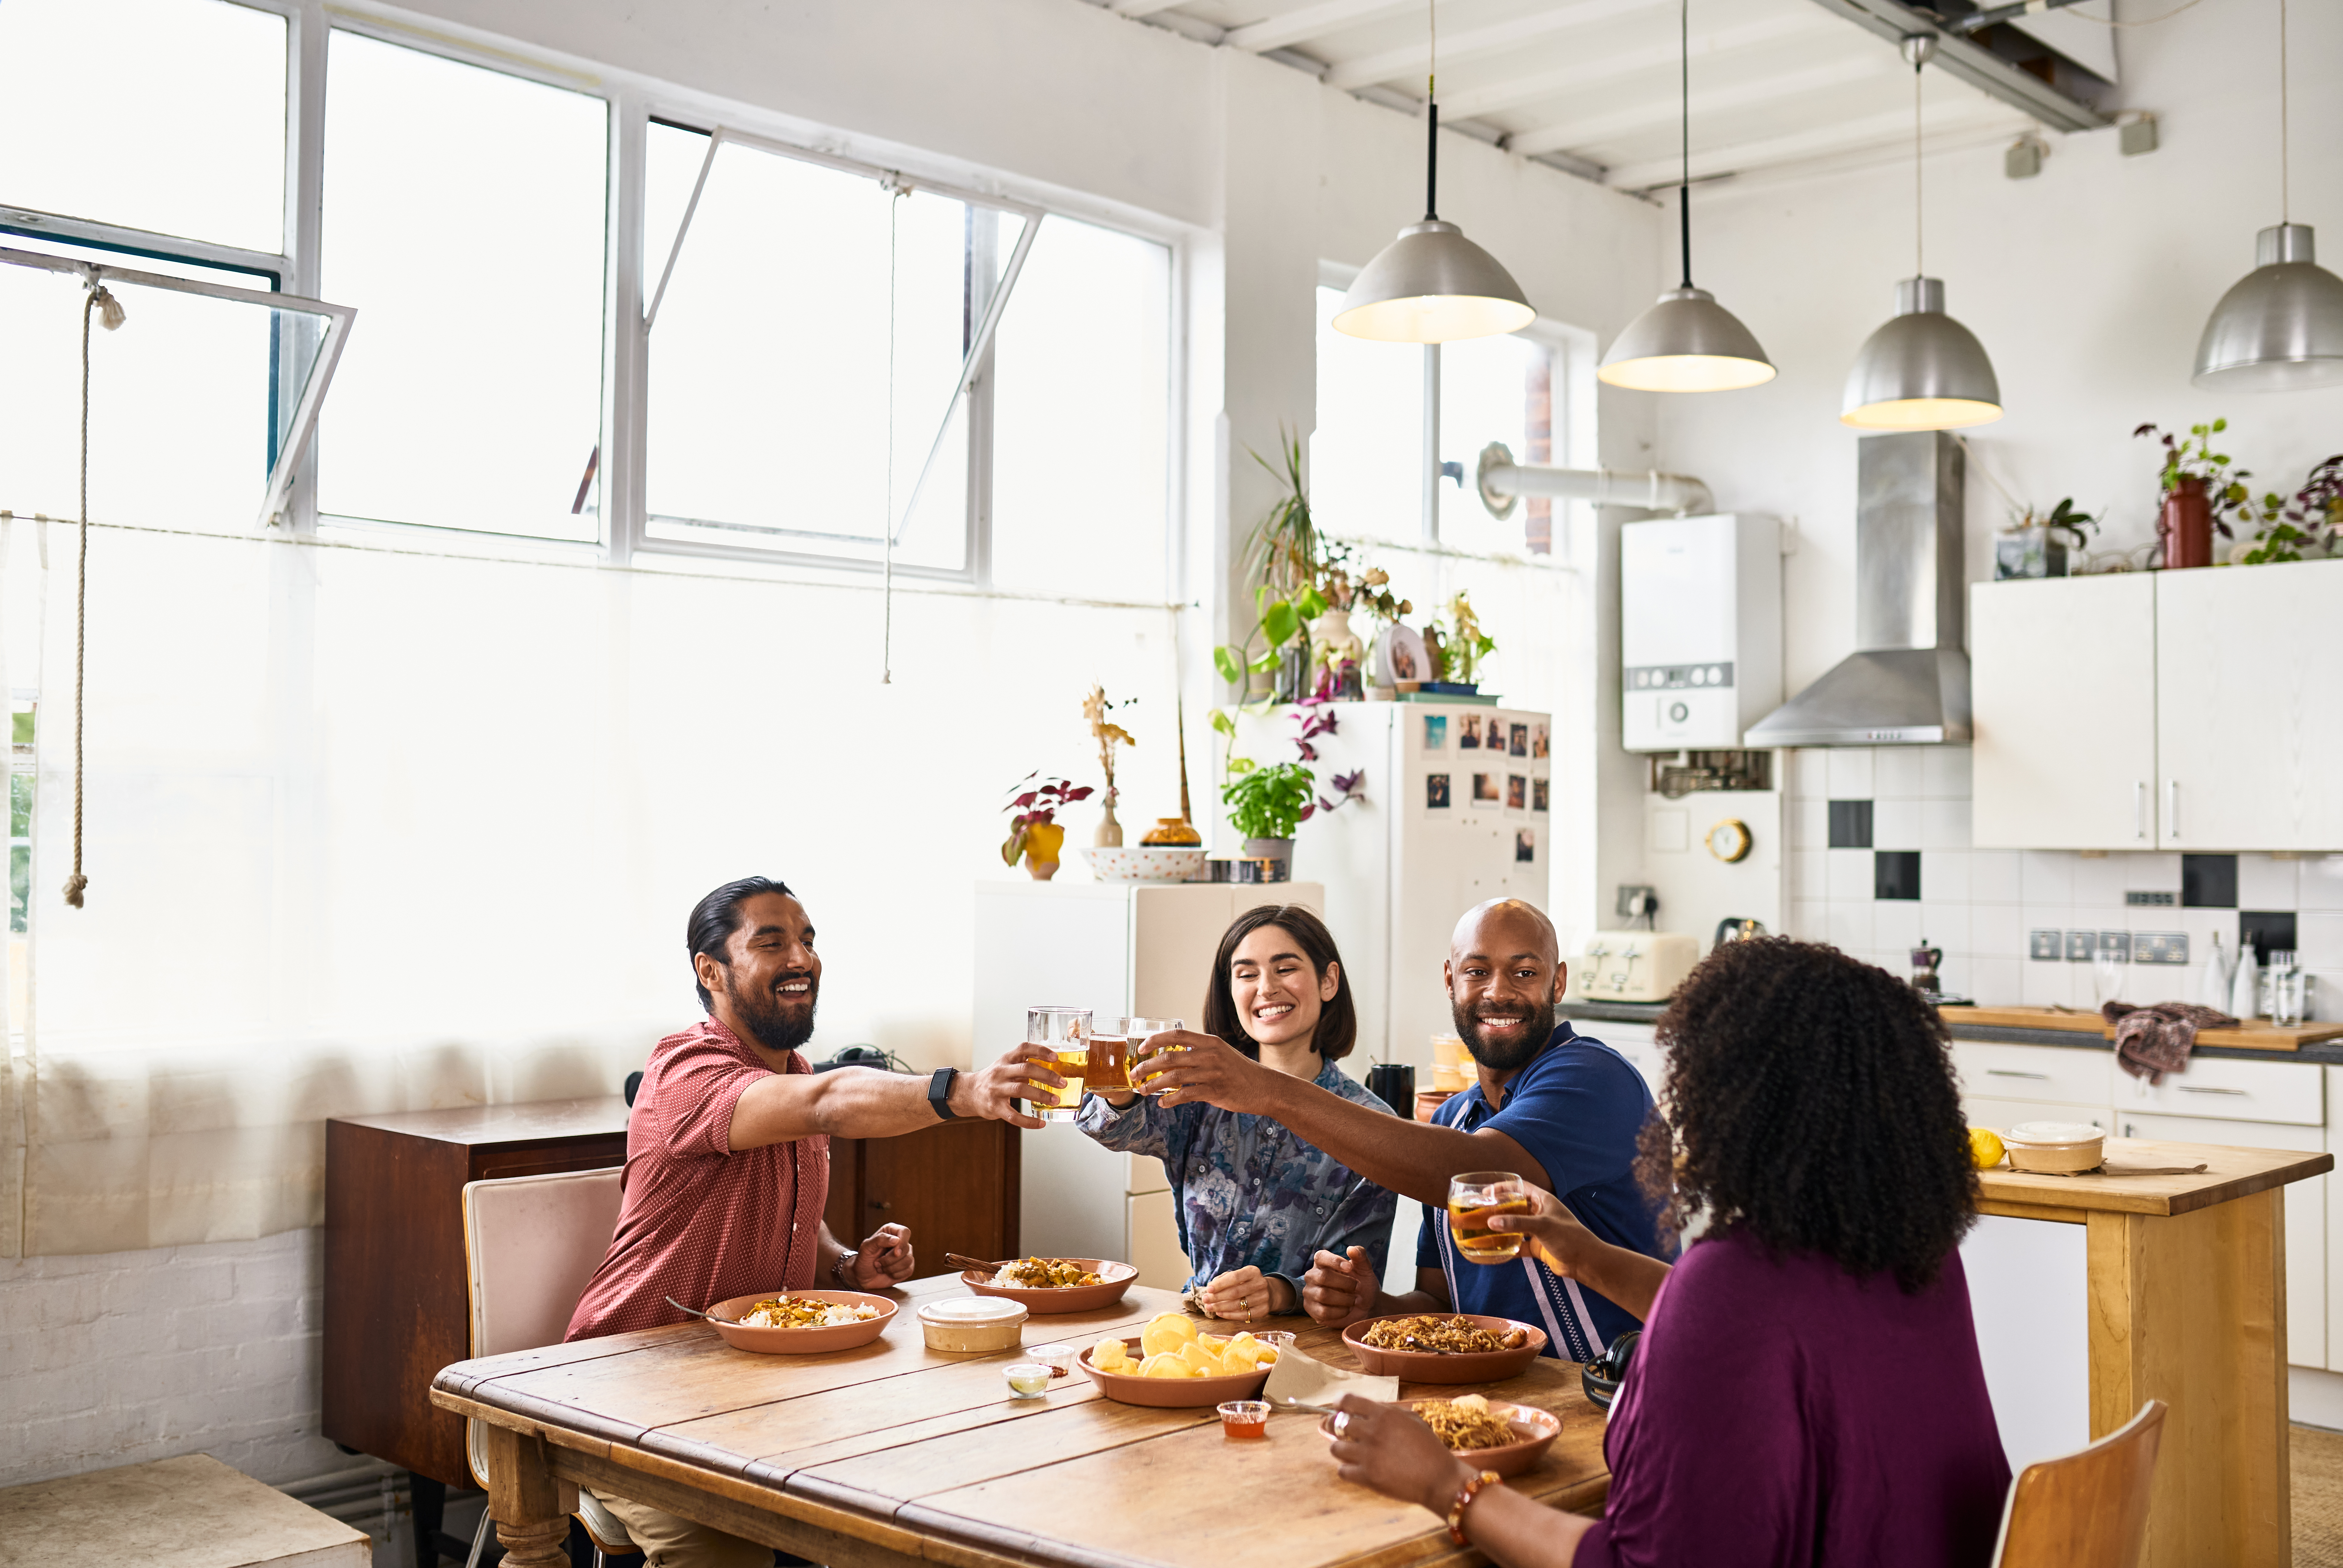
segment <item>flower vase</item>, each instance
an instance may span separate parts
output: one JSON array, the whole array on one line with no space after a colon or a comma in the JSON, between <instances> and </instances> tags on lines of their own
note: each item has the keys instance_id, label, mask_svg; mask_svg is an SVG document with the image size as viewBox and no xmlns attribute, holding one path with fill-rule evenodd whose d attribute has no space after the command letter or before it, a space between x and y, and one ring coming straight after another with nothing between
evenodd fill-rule
<instances>
[{"instance_id":1,"label":"flower vase","mask_svg":"<svg viewBox=\"0 0 2343 1568\"><path fill-rule=\"evenodd\" d=\"M1065 836L1065 828L1053 822L1032 825L1027 830L1024 861L1029 875L1035 879L1045 880L1053 878L1060 867L1059 856Z\"/></svg>"},{"instance_id":2,"label":"flower vase","mask_svg":"<svg viewBox=\"0 0 2343 1568\"><path fill-rule=\"evenodd\" d=\"M1337 700L1358 700L1363 695L1361 671L1366 658L1366 648L1351 626L1347 608L1328 608L1309 624L1314 663L1332 679L1320 678L1317 687Z\"/></svg>"},{"instance_id":3,"label":"flower vase","mask_svg":"<svg viewBox=\"0 0 2343 1568\"><path fill-rule=\"evenodd\" d=\"M1102 815L1094 835L1093 845L1098 848L1118 848L1123 845L1123 829L1115 814L1114 808L1115 793L1110 787L1103 807Z\"/></svg>"},{"instance_id":4,"label":"flower vase","mask_svg":"<svg viewBox=\"0 0 2343 1568\"><path fill-rule=\"evenodd\" d=\"M2213 564L2211 504L2203 479L2193 476L2180 477L2175 488L2165 493L2157 528L2163 548L2163 564L2166 570L2208 567Z\"/></svg>"}]
</instances>

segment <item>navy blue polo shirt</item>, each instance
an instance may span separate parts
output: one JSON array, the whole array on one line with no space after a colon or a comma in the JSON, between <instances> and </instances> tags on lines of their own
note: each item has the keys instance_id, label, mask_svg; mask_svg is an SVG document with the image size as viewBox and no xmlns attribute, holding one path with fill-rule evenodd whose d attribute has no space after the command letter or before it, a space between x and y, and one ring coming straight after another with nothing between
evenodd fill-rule
<instances>
[{"instance_id":1,"label":"navy blue polo shirt","mask_svg":"<svg viewBox=\"0 0 2343 1568\"><path fill-rule=\"evenodd\" d=\"M1434 1123L1470 1131L1491 1127L1518 1142L1544 1167L1548 1185L1594 1236L1654 1257L1665 1256L1656 1239L1656 1207L1645 1199L1632 1174L1639 1133L1654 1103L1640 1073L1623 1056L1601 1041L1578 1035L1564 1021L1537 1056L1505 1088L1503 1107L1493 1111L1478 1082L1447 1101L1433 1116ZM1443 1271L1457 1312L1505 1317L1543 1327L1548 1335L1547 1354L1579 1362L1594 1360L1620 1333L1641 1326L1640 1321L1594 1291L1557 1276L1527 1254L1501 1264L1478 1264L1459 1258L1443 1209L1426 1204L1419 1241L1417 1264Z\"/></svg>"}]
</instances>

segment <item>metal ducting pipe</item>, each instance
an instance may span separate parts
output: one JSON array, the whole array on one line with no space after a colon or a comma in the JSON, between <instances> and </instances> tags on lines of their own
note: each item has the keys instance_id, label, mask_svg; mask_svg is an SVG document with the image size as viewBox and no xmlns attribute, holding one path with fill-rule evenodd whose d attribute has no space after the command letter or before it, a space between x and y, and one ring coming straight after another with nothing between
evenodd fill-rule
<instances>
[{"instance_id":1,"label":"metal ducting pipe","mask_svg":"<svg viewBox=\"0 0 2343 1568\"><path fill-rule=\"evenodd\" d=\"M1683 515L1713 511L1714 499L1706 484L1696 477L1660 473L1567 468L1517 463L1503 443L1490 443L1479 456L1476 487L1486 509L1500 520L1509 518L1522 496L1584 500L1602 506L1614 506Z\"/></svg>"}]
</instances>

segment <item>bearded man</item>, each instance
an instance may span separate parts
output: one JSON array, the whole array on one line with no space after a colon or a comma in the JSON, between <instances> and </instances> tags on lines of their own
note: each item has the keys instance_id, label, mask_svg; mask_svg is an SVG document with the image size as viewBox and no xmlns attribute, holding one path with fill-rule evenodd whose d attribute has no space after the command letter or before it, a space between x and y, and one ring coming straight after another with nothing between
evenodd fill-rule
<instances>
[{"instance_id":1,"label":"bearded man","mask_svg":"<svg viewBox=\"0 0 2343 1568\"><path fill-rule=\"evenodd\" d=\"M1169 1085L1168 1101L1185 1098L1272 1117L1359 1174L1424 1204L1414 1292L1385 1293L1363 1249L1319 1252L1302 1284L1302 1306L1315 1321L1332 1325L1387 1313L1460 1312L1504 1317L1544 1327L1547 1354L1582 1362L1598 1358L1615 1336L1641 1323L1622 1307L1530 1256L1492 1266L1458 1257L1444 1213L1450 1178L1467 1172L1504 1170L1552 1192L1602 1241L1661 1258L1655 1211L1633 1178L1639 1133L1654 1105L1642 1077L1622 1055L1555 1018L1567 977L1553 924L1533 904L1508 899L1477 905L1458 921L1443 971L1457 1030L1478 1066L1478 1082L1444 1103L1431 1124L1396 1122L1294 1078L1265 1070L1209 1036L1182 1035L1166 1043L1186 1048L1177 1065L1149 1081Z\"/></svg>"}]
</instances>

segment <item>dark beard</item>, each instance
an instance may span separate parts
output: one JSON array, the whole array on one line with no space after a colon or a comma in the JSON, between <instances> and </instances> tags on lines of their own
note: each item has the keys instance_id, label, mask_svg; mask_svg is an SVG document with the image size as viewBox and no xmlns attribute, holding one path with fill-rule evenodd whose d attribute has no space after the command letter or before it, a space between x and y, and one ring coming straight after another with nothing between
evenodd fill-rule
<instances>
[{"instance_id":1,"label":"dark beard","mask_svg":"<svg viewBox=\"0 0 2343 1568\"><path fill-rule=\"evenodd\" d=\"M1464 1003L1452 1003L1452 1015L1456 1029L1475 1061L1496 1072L1514 1072L1527 1065L1549 1040L1556 1026L1556 1006L1550 999L1529 1011L1527 1025L1517 1046L1491 1046L1481 1039L1476 1025L1478 1014Z\"/></svg>"},{"instance_id":2,"label":"dark beard","mask_svg":"<svg viewBox=\"0 0 2343 1568\"><path fill-rule=\"evenodd\" d=\"M809 992L807 1004L800 1018L792 1019L772 990L736 993L732 998L734 1014L757 1043L772 1051L793 1051L806 1042L812 1035L818 1001L818 981Z\"/></svg>"}]
</instances>

